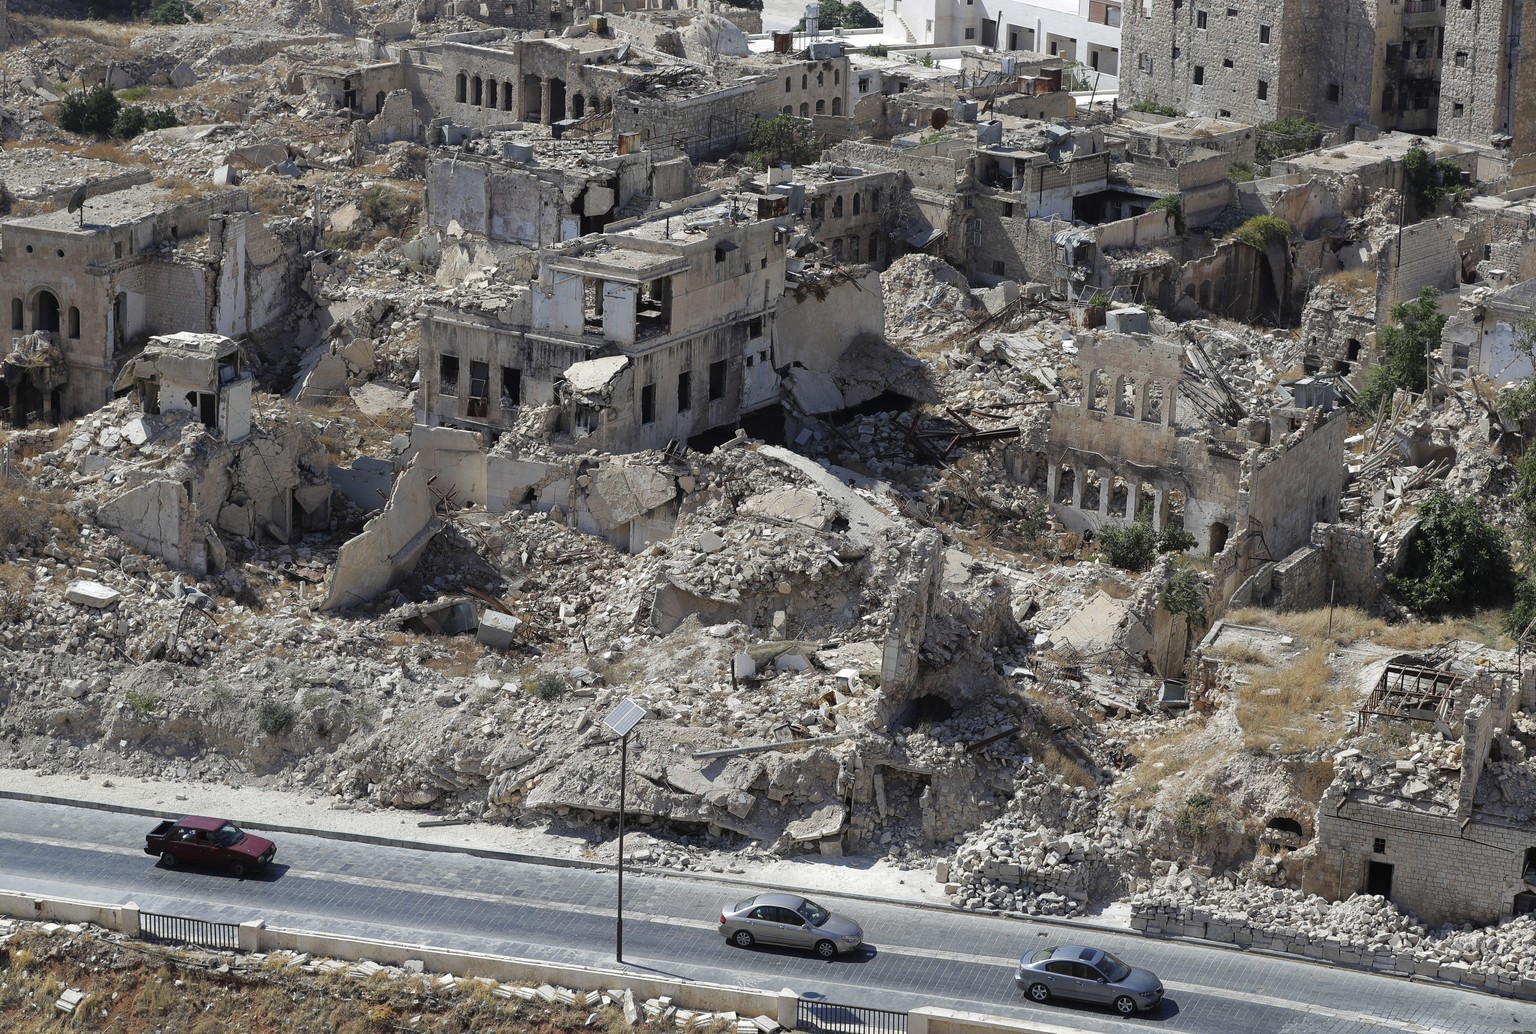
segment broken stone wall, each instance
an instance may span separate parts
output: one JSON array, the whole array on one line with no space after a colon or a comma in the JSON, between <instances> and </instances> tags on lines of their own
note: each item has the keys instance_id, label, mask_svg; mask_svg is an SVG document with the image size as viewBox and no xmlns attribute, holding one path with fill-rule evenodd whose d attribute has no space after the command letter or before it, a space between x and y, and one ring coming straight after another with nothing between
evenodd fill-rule
<instances>
[{"instance_id":1,"label":"broken stone wall","mask_svg":"<svg viewBox=\"0 0 1536 1034\"><path fill-rule=\"evenodd\" d=\"M1272 279L1263 252L1232 238L1218 243L1214 254L1193 259L1184 263L1180 277L1180 292L1204 309L1224 318L1248 322L1260 314L1264 307L1260 287L1260 277Z\"/></svg>"},{"instance_id":2,"label":"broken stone wall","mask_svg":"<svg viewBox=\"0 0 1536 1034\"><path fill-rule=\"evenodd\" d=\"M1004 277L1024 283L1046 283L1059 292L1065 289L1067 268L1060 258L1056 235L1073 230L1072 222L1055 218L1033 219L1025 217L1020 209L1004 197L979 194L974 197L974 208L968 213L981 225L974 251L974 273Z\"/></svg>"},{"instance_id":3,"label":"broken stone wall","mask_svg":"<svg viewBox=\"0 0 1536 1034\"><path fill-rule=\"evenodd\" d=\"M362 145L372 148L377 148L389 143L401 141L423 142L424 138L424 124L418 115L415 102L409 90L401 88L389 91L386 95L382 106L374 118L366 123L359 124L363 131Z\"/></svg>"},{"instance_id":4,"label":"broken stone wall","mask_svg":"<svg viewBox=\"0 0 1536 1034\"><path fill-rule=\"evenodd\" d=\"M1329 420L1321 421L1314 411L1283 411L1271 419L1287 419L1292 429L1252 455L1255 468L1248 476L1246 517L1250 532L1260 534L1269 558L1282 558L1309 541L1313 524L1337 522L1345 474L1343 444L1348 431L1343 411L1336 409Z\"/></svg>"},{"instance_id":5,"label":"broken stone wall","mask_svg":"<svg viewBox=\"0 0 1536 1034\"><path fill-rule=\"evenodd\" d=\"M567 196L567 189L577 191L585 186L585 177L567 177L558 169L542 171L499 163L479 156L459 155L431 159L427 173L425 216L428 227L445 230L454 221L467 232L494 241L519 243L534 247L580 236L580 220L572 211L573 196Z\"/></svg>"},{"instance_id":6,"label":"broken stone wall","mask_svg":"<svg viewBox=\"0 0 1536 1034\"><path fill-rule=\"evenodd\" d=\"M212 534L182 483L177 480L157 478L134 486L98 504L96 520L135 548L161 558L174 568L201 577L209 572L209 553L207 540Z\"/></svg>"},{"instance_id":7,"label":"broken stone wall","mask_svg":"<svg viewBox=\"0 0 1536 1034\"><path fill-rule=\"evenodd\" d=\"M1385 240L1378 263L1377 309L1384 314L1396 303L1413 299L1424 286L1431 286L1442 292L1455 290L1459 282L1461 264L1457 238L1457 220L1448 216L1409 225Z\"/></svg>"},{"instance_id":8,"label":"broken stone wall","mask_svg":"<svg viewBox=\"0 0 1536 1034\"><path fill-rule=\"evenodd\" d=\"M800 377L800 370L820 381L830 381L842 403L838 408L856 405L879 395L888 385L880 368L851 368L842 361L847 348L863 338L883 338L884 307L879 274L871 269L856 277L833 280L820 290L787 290L776 314L773 358L776 369L795 368L791 376ZM839 342L843 347L827 348L827 342Z\"/></svg>"},{"instance_id":9,"label":"broken stone wall","mask_svg":"<svg viewBox=\"0 0 1536 1034\"><path fill-rule=\"evenodd\" d=\"M283 220L280 234L258 213L235 213L209 217L210 251L220 255L217 267L216 299L208 325L189 326L178 329L214 332L235 338L259 332L275 324L291 320L310 305L309 297L302 293L301 286L306 269L305 257L308 223L298 220Z\"/></svg>"},{"instance_id":10,"label":"broken stone wall","mask_svg":"<svg viewBox=\"0 0 1536 1034\"><path fill-rule=\"evenodd\" d=\"M1302 314L1300 336L1301 354L1278 361L1282 367L1301 365L1305 368L1326 372L1349 372L1373 351L1377 324L1374 283L1369 291L1345 290L1325 282L1312 290Z\"/></svg>"},{"instance_id":11,"label":"broken stone wall","mask_svg":"<svg viewBox=\"0 0 1536 1034\"><path fill-rule=\"evenodd\" d=\"M366 602L412 571L422 551L442 527L442 520L436 516L434 498L429 485L430 471L418 458L396 480L387 506L367 523L362 531L341 546L329 580L326 597L320 606L323 611L336 610Z\"/></svg>"},{"instance_id":12,"label":"broken stone wall","mask_svg":"<svg viewBox=\"0 0 1536 1034\"><path fill-rule=\"evenodd\" d=\"M662 97L625 93L615 98L613 105L614 133L638 133L648 149L665 153L679 151L695 162L704 161L719 154L746 147L755 114L751 109L762 83L754 79L694 96Z\"/></svg>"}]
</instances>

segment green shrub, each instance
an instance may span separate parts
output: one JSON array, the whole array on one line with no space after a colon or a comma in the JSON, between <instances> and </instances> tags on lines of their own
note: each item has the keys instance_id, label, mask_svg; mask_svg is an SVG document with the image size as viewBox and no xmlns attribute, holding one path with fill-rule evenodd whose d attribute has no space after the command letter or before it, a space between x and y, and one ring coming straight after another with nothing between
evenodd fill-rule
<instances>
[{"instance_id":1,"label":"green shrub","mask_svg":"<svg viewBox=\"0 0 1536 1034\"><path fill-rule=\"evenodd\" d=\"M1395 304L1390 311L1390 322L1378 330L1376 341L1381 360L1369 373L1366 383L1359 396L1359 405L1363 411L1373 413L1399 389L1414 392L1423 392L1427 384L1426 358L1438 352L1447 315L1439 310L1439 293L1434 287L1424 286L1415 300Z\"/></svg>"},{"instance_id":2,"label":"green shrub","mask_svg":"<svg viewBox=\"0 0 1536 1034\"><path fill-rule=\"evenodd\" d=\"M180 24L203 21L203 13L184 0L156 0L150 11L150 21L154 24Z\"/></svg>"},{"instance_id":3,"label":"green shrub","mask_svg":"<svg viewBox=\"0 0 1536 1034\"><path fill-rule=\"evenodd\" d=\"M116 95L121 102L130 102L137 101L148 95L151 91L150 87L146 85L141 85L118 91Z\"/></svg>"},{"instance_id":4,"label":"green shrub","mask_svg":"<svg viewBox=\"0 0 1536 1034\"><path fill-rule=\"evenodd\" d=\"M547 672L540 675L534 682L534 689L539 698L547 701L557 699L565 694L568 688L566 680L558 674Z\"/></svg>"},{"instance_id":5,"label":"green shrub","mask_svg":"<svg viewBox=\"0 0 1536 1034\"><path fill-rule=\"evenodd\" d=\"M1280 217L1269 215L1259 215L1251 218L1238 227L1234 234L1237 239L1259 250L1266 250L1270 245L1280 243L1289 239L1292 231L1290 224Z\"/></svg>"},{"instance_id":6,"label":"green shrub","mask_svg":"<svg viewBox=\"0 0 1536 1034\"><path fill-rule=\"evenodd\" d=\"M1153 202L1149 207L1149 211L1157 211L1165 213L1165 217L1173 220L1176 233L1181 235L1186 232L1186 225L1182 205L1181 194L1168 194Z\"/></svg>"},{"instance_id":7,"label":"green shrub","mask_svg":"<svg viewBox=\"0 0 1536 1034\"><path fill-rule=\"evenodd\" d=\"M762 169L785 162L795 166L807 164L819 158L824 143L805 120L791 116L779 115L772 118L759 120L752 126L747 160L757 168Z\"/></svg>"},{"instance_id":8,"label":"green shrub","mask_svg":"<svg viewBox=\"0 0 1536 1034\"><path fill-rule=\"evenodd\" d=\"M1196 540L1180 528L1166 525L1161 532L1155 531L1146 516L1139 516L1130 524L1104 527L1099 534L1099 551L1110 564L1127 571L1144 571L1150 568L1159 553L1182 551L1193 546Z\"/></svg>"},{"instance_id":9,"label":"green shrub","mask_svg":"<svg viewBox=\"0 0 1536 1034\"><path fill-rule=\"evenodd\" d=\"M104 84L98 84L87 90L72 91L63 98L59 105L58 126L66 131L84 134L105 135L111 133L122 104L113 92Z\"/></svg>"},{"instance_id":10,"label":"green shrub","mask_svg":"<svg viewBox=\"0 0 1536 1034\"><path fill-rule=\"evenodd\" d=\"M1250 163L1244 162L1234 162L1230 168L1230 178L1235 182L1252 182L1255 178L1255 172L1253 167Z\"/></svg>"},{"instance_id":11,"label":"green shrub","mask_svg":"<svg viewBox=\"0 0 1536 1034\"><path fill-rule=\"evenodd\" d=\"M293 727L296 717L294 709L288 705L274 700L265 700L261 705L258 718L258 725L265 734L276 737L284 735Z\"/></svg>"},{"instance_id":12,"label":"green shrub","mask_svg":"<svg viewBox=\"0 0 1536 1034\"><path fill-rule=\"evenodd\" d=\"M125 701L130 710L136 715L142 718L150 716L158 710L162 701L160 694L150 691L129 690L125 694Z\"/></svg>"},{"instance_id":13,"label":"green shrub","mask_svg":"<svg viewBox=\"0 0 1536 1034\"><path fill-rule=\"evenodd\" d=\"M1170 105L1161 103L1148 99L1143 99L1132 104L1130 110L1138 112L1155 114L1170 117L1178 117L1181 113L1178 109Z\"/></svg>"},{"instance_id":14,"label":"green shrub","mask_svg":"<svg viewBox=\"0 0 1536 1034\"><path fill-rule=\"evenodd\" d=\"M1258 139L1256 147L1256 160L1258 164L1266 166L1275 159L1318 147L1327 128L1300 116L1291 116L1287 118L1262 122L1255 128Z\"/></svg>"},{"instance_id":15,"label":"green shrub","mask_svg":"<svg viewBox=\"0 0 1536 1034\"><path fill-rule=\"evenodd\" d=\"M1171 613L1183 615L1193 626L1203 626L1205 622L1206 604L1206 587L1203 579L1197 571L1182 565L1175 569L1163 587L1163 607Z\"/></svg>"},{"instance_id":16,"label":"green shrub","mask_svg":"<svg viewBox=\"0 0 1536 1034\"><path fill-rule=\"evenodd\" d=\"M1434 488L1418 509L1419 529L1409 546L1403 574L1388 579L1389 589L1414 610L1429 616L1468 609L1475 605L1495 605L1508 599L1515 586L1513 566L1503 532L1487 520L1484 511L1485 502L1477 498L1457 499L1443 488Z\"/></svg>"}]
</instances>

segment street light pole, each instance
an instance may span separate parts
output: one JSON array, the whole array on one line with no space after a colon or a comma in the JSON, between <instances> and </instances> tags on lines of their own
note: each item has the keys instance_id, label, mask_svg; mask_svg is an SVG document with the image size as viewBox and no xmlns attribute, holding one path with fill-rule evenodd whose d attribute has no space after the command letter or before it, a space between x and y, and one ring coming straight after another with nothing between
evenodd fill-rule
<instances>
[{"instance_id":1,"label":"street light pole","mask_svg":"<svg viewBox=\"0 0 1536 1034\"><path fill-rule=\"evenodd\" d=\"M615 957L617 962L623 963L623 889L625 818L627 781L627 744L629 735L635 727L647 714L646 710L631 698L625 697L603 720L604 727L619 737L621 748L621 761L618 818L618 840L617 887L615 937Z\"/></svg>"},{"instance_id":2,"label":"street light pole","mask_svg":"<svg viewBox=\"0 0 1536 1034\"><path fill-rule=\"evenodd\" d=\"M627 750L628 732L621 736L621 765L618 824L618 842L617 893L615 939L615 961L623 963L623 887L624 865L625 809L627 779Z\"/></svg>"}]
</instances>

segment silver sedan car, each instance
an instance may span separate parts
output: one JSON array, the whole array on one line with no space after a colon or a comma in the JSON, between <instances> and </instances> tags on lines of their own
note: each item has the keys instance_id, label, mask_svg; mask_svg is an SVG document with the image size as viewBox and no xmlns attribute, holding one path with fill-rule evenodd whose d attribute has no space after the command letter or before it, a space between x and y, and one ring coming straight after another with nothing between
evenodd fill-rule
<instances>
[{"instance_id":1,"label":"silver sedan car","mask_svg":"<svg viewBox=\"0 0 1536 1034\"><path fill-rule=\"evenodd\" d=\"M719 919L719 933L741 949L760 943L812 949L818 955L826 959L857 949L863 941L862 929L856 922L832 912L802 896L783 893L764 893L740 901L723 909Z\"/></svg>"},{"instance_id":2,"label":"silver sedan car","mask_svg":"<svg viewBox=\"0 0 1536 1034\"><path fill-rule=\"evenodd\" d=\"M1111 1005L1119 1014L1128 1015L1155 1008L1165 994L1160 979L1148 970L1131 967L1113 955L1100 949L1078 946L1058 946L1024 952L1014 977L1016 985L1031 1001L1042 1004L1056 997Z\"/></svg>"}]
</instances>

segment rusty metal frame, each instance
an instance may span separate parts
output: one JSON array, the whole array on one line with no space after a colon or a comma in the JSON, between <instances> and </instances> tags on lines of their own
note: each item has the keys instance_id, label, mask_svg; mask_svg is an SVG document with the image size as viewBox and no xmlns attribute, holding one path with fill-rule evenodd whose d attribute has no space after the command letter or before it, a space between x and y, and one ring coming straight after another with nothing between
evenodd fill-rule
<instances>
[{"instance_id":1,"label":"rusty metal frame","mask_svg":"<svg viewBox=\"0 0 1536 1034\"><path fill-rule=\"evenodd\" d=\"M1460 701L1459 687L1466 676L1446 669L1425 668L1412 665L1388 664L1376 686L1358 712L1358 728L1363 730L1367 715L1372 715L1407 721L1449 722Z\"/></svg>"}]
</instances>

